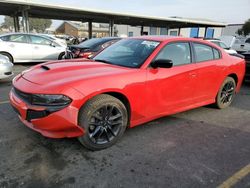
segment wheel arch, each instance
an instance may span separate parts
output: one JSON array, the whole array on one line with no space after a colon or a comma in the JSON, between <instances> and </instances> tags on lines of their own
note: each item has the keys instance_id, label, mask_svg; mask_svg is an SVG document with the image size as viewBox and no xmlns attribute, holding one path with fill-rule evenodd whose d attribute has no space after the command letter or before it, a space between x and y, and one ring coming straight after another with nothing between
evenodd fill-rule
<instances>
[{"instance_id":1,"label":"wheel arch","mask_svg":"<svg viewBox=\"0 0 250 188\"><path fill-rule=\"evenodd\" d=\"M129 101L127 97L123 94L119 92L106 92L101 94L107 94L112 96L120 100L125 106L127 110L128 114L128 124L129 124L131 116L131 106Z\"/></svg>"},{"instance_id":2,"label":"wheel arch","mask_svg":"<svg viewBox=\"0 0 250 188\"><path fill-rule=\"evenodd\" d=\"M81 110L88 101L97 96L102 94L106 94L116 98L122 102L125 106L127 110L128 114L128 126L130 125L131 115L131 105L129 100L127 96L121 92L117 91L101 91L103 92L99 92L88 96L87 98L81 106L80 111L79 109L79 113ZM79 122L79 115L81 114L78 114L78 124Z\"/></svg>"},{"instance_id":3,"label":"wheel arch","mask_svg":"<svg viewBox=\"0 0 250 188\"><path fill-rule=\"evenodd\" d=\"M11 58L13 64L14 60L14 59L12 55L8 52L4 51L0 51L0 55L2 53L8 54Z\"/></svg>"},{"instance_id":4,"label":"wheel arch","mask_svg":"<svg viewBox=\"0 0 250 188\"><path fill-rule=\"evenodd\" d=\"M226 77L232 77L235 81L237 87L238 84L238 78L237 74L233 73L230 74Z\"/></svg>"}]
</instances>

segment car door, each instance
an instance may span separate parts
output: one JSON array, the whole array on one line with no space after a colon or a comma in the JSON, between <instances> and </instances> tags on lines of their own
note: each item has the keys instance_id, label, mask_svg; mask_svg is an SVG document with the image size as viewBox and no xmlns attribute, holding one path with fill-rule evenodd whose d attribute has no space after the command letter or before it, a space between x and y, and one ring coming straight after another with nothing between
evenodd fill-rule
<instances>
[{"instance_id":1,"label":"car door","mask_svg":"<svg viewBox=\"0 0 250 188\"><path fill-rule=\"evenodd\" d=\"M6 51L10 53L13 57L15 62L21 62L30 61L32 58L32 48L30 44L29 43L27 35L23 34L14 34L6 36L5 35L4 41L6 44Z\"/></svg>"},{"instance_id":2,"label":"car door","mask_svg":"<svg viewBox=\"0 0 250 188\"><path fill-rule=\"evenodd\" d=\"M203 102L215 99L215 97L217 93L221 83L223 80L222 75L224 68L224 66L220 66L220 64L223 64L221 58L221 51L211 46L204 44L194 42L192 43L193 47L194 53L197 71L197 88L196 95L197 99L199 102Z\"/></svg>"},{"instance_id":3,"label":"car door","mask_svg":"<svg viewBox=\"0 0 250 188\"><path fill-rule=\"evenodd\" d=\"M32 46L32 51L33 59L36 61L56 60L57 60L61 52L63 52L63 50L58 50L58 45L52 41L44 37L39 36L35 35L30 35L30 39Z\"/></svg>"},{"instance_id":4,"label":"car door","mask_svg":"<svg viewBox=\"0 0 250 188\"><path fill-rule=\"evenodd\" d=\"M195 68L195 64L192 63L192 58L190 44L186 42L169 43L159 52L155 59L168 59L173 61L173 67L169 68L153 68L149 67L147 75L147 86L148 100L151 104L148 110L149 115L152 114L166 114L176 112L182 110L186 108L193 103L193 99L196 88L196 84L197 74Z\"/></svg>"}]
</instances>

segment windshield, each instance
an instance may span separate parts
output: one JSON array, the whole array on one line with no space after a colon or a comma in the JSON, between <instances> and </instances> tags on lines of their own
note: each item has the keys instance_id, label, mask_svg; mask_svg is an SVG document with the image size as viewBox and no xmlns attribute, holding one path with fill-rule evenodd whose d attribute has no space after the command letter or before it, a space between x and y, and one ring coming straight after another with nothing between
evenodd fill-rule
<instances>
[{"instance_id":1,"label":"windshield","mask_svg":"<svg viewBox=\"0 0 250 188\"><path fill-rule=\"evenodd\" d=\"M94 60L103 62L116 65L127 67L137 68L141 66L144 62L160 43L161 42L139 39L124 39L120 41L119 41L107 48L99 54L93 58Z\"/></svg>"}]
</instances>

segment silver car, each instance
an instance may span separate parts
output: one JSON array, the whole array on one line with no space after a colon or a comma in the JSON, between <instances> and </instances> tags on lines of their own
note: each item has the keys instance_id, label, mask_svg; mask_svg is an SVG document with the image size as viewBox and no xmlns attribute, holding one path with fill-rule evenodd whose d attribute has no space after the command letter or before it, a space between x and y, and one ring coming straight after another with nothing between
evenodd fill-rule
<instances>
[{"instance_id":1,"label":"silver car","mask_svg":"<svg viewBox=\"0 0 250 188\"><path fill-rule=\"evenodd\" d=\"M20 62L42 62L50 60L54 60L63 59L65 55L65 53L67 46L65 45L60 44L46 37L35 34L19 33L10 33L12 34L8 34L0 35L0 54L1 54L9 58L10 61L15 63Z\"/></svg>"},{"instance_id":2,"label":"silver car","mask_svg":"<svg viewBox=\"0 0 250 188\"><path fill-rule=\"evenodd\" d=\"M9 77L13 75L13 65L6 56L0 55L0 79L8 78Z\"/></svg>"}]
</instances>

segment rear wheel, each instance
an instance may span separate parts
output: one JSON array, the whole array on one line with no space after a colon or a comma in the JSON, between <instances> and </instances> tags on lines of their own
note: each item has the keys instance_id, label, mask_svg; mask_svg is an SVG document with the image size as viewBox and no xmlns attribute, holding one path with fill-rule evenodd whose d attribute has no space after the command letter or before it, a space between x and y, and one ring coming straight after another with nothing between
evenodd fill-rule
<instances>
[{"instance_id":1,"label":"rear wheel","mask_svg":"<svg viewBox=\"0 0 250 188\"><path fill-rule=\"evenodd\" d=\"M236 83L234 79L231 77L227 77L224 81L217 95L216 99L216 103L215 103L217 108L222 109L228 107L232 102L234 98L235 94L236 87Z\"/></svg>"},{"instance_id":2,"label":"rear wheel","mask_svg":"<svg viewBox=\"0 0 250 188\"><path fill-rule=\"evenodd\" d=\"M91 150L99 150L107 148L111 146L119 140L122 136L127 126L128 122L128 116L126 108L122 102L116 98L112 96L105 94L101 94L89 100L82 108L79 113L79 119L80 127L81 125L84 129L86 133L82 136L77 139L87 148Z\"/></svg>"},{"instance_id":3,"label":"rear wheel","mask_svg":"<svg viewBox=\"0 0 250 188\"><path fill-rule=\"evenodd\" d=\"M11 55L5 52L0 52L0 54L8 58L10 62L14 63L13 62L13 59Z\"/></svg>"}]
</instances>

